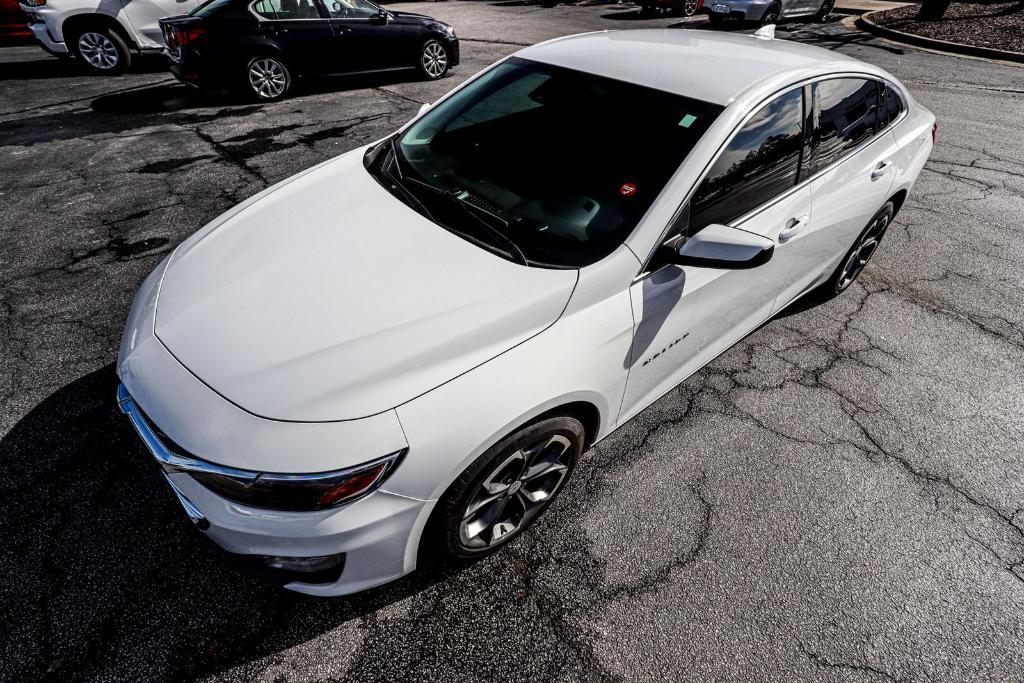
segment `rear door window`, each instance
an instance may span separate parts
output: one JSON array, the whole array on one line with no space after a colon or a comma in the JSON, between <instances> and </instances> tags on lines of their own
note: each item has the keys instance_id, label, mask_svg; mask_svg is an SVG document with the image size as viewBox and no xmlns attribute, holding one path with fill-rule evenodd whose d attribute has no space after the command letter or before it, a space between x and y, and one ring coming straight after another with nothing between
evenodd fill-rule
<instances>
[{"instance_id":1,"label":"rear door window","mask_svg":"<svg viewBox=\"0 0 1024 683\"><path fill-rule=\"evenodd\" d=\"M819 126L816 152L814 156L814 171L826 168L872 138L876 130L879 94L877 81L870 79L841 78L822 81L817 84L819 107Z\"/></svg>"},{"instance_id":2,"label":"rear door window","mask_svg":"<svg viewBox=\"0 0 1024 683\"><path fill-rule=\"evenodd\" d=\"M313 0L259 0L252 5L252 10L257 14L267 19L276 20L315 19L322 18Z\"/></svg>"},{"instance_id":3,"label":"rear door window","mask_svg":"<svg viewBox=\"0 0 1024 683\"><path fill-rule=\"evenodd\" d=\"M740 130L727 145L695 192L691 201L690 235L710 224L727 224L783 193L796 184L803 142L803 88L798 87L780 96L760 109Z\"/></svg>"}]
</instances>

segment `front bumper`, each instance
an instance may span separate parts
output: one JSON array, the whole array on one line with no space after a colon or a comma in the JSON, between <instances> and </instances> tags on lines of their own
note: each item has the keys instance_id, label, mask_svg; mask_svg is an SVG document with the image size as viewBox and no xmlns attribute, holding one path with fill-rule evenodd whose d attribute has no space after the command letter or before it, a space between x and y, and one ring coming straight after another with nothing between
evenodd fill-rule
<instances>
[{"instance_id":1,"label":"front bumper","mask_svg":"<svg viewBox=\"0 0 1024 683\"><path fill-rule=\"evenodd\" d=\"M330 471L356 465L408 447L394 411L362 419L333 423L301 423L267 420L241 410L204 385L171 355L154 333L157 298L169 257L143 282L129 315L116 369L124 386L118 401L151 454L159 461L174 456L160 434L183 450L223 467L295 474ZM287 588L315 595L338 595L356 592L397 578L415 569L420 535L435 501L419 499L378 489L365 497L333 509L315 512L284 512L248 507L219 497L186 473L172 471L166 476L188 515L200 530L228 552L237 555L303 558L345 554L344 567L338 580L328 583L289 582Z\"/></svg>"},{"instance_id":2,"label":"front bumper","mask_svg":"<svg viewBox=\"0 0 1024 683\"><path fill-rule=\"evenodd\" d=\"M165 472L165 477L187 516L197 527L230 554L249 559L248 564L258 564L255 558L287 558L340 557L342 561L336 571L309 581L297 580L294 572L276 570L264 565L262 574L287 577L282 583L289 589L315 595L340 595L356 592L396 579L412 570L415 565L415 542L431 509L432 503L378 490L348 505L326 511L297 513L252 508L221 498L184 472ZM118 390L118 403L151 454L162 465L176 458L122 384Z\"/></svg>"}]
</instances>

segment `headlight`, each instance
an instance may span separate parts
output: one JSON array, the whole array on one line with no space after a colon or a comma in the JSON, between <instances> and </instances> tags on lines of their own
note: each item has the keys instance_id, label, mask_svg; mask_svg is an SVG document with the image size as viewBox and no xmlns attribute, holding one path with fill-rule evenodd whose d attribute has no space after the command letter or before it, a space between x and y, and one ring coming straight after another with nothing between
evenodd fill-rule
<instances>
[{"instance_id":1,"label":"headlight","mask_svg":"<svg viewBox=\"0 0 1024 683\"><path fill-rule=\"evenodd\" d=\"M446 25L444 25L443 28L446 34L451 38L455 38L455 31L454 27Z\"/></svg>"},{"instance_id":2,"label":"headlight","mask_svg":"<svg viewBox=\"0 0 1024 683\"><path fill-rule=\"evenodd\" d=\"M252 472L215 467L173 467L179 471L184 471L207 488L229 500L254 507L286 511L312 511L329 509L365 496L377 488L397 465L404 450L380 459L351 468L315 474L287 474Z\"/></svg>"},{"instance_id":3,"label":"headlight","mask_svg":"<svg viewBox=\"0 0 1024 683\"><path fill-rule=\"evenodd\" d=\"M397 467L405 453L404 449L365 463L344 469L312 474L289 474L252 471L218 465L191 456L151 422L143 413L124 385L119 385L117 393L118 405L128 417L149 451L157 460L166 474L186 473L207 488L227 499L254 507L285 511L312 511L328 509L353 501L370 493L382 484L389 474Z\"/></svg>"}]
</instances>

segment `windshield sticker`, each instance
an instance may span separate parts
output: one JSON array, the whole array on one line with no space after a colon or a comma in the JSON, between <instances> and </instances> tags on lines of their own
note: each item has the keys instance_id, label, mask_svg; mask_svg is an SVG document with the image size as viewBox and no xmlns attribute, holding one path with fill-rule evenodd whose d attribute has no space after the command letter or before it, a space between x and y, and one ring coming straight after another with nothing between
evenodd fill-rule
<instances>
[{"instance_id":1,"label":"windshield sticker","mask_svg":"<svg viewBox=\"0 0 1024 683\"><path fill-rule=\"evenodd\" d=\"M631 196L635 194L637 190L636 185L628 182L621 185L619 191L622 196Z\"/></svg>"},{"instance_id":2,"label":"windshield sticker","mask_svg":"<svg viewBox=\"0 0 1024 683\"><path fill-rule=\"evenodd\" d=\"M679 121L679 125L685 128L689 128L697 119L697 117L691 114L687 114Z\"/></svg>"}]
</instances>

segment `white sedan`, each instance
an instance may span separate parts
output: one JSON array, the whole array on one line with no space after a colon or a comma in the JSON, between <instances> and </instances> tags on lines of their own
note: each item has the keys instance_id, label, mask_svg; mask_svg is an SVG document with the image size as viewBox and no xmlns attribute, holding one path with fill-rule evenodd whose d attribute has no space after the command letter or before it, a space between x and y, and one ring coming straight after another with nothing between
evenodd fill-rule
<instances>
[{"instance_id":1,"label":"white sedan","mask_svg":"<svg viewBox=\"0 0 1024 683\"><path fill-rule=\"evenodd\" d=\"M678 30L637 30L573 36L530 47L492 66L427 108L396 134L303 172L242 203L187 239L145 281L130 313L119 356L119 401L194 523L226 550L296 591L320 595L348 594L401 577L422 562L458 561L492 553L524 532L565 486L583 452L792 302L807 294L834 296L851 284L874 252L932 150L936 119L882 69L822 49L752 36Z\"/></svg>"}]
</instances>

